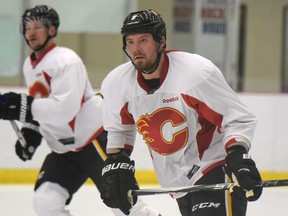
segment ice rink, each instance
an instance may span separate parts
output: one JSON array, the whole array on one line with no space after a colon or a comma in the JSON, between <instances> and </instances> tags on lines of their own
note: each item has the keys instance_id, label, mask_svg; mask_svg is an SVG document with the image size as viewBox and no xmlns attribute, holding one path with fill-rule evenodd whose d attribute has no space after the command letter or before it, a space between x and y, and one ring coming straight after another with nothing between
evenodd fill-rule
<instances>
[{"instance_id":1,"label":"ice rink","mask_svg":"<svg viewBox=\"0 0 288 216\"><path fill-rule=\"evenodd\" d=\"M32 208L33 185L0 185L0 216L36 216ZM261 197L258 201L250 203L248 209L247 216L272 216L270 215L284 216L288 215L288 187L279 187L277 188L265 188ZM110 210L103 204L97 191L92 185L85 185L76 193L74 198L69 206L69 209L73 216L111 216L113 215ZM156 195L154 196L142 196L142 199L147 203L151 204L161 212L162 216L176 216L180 215L175 201L168 195Z\"/></svg>"}]
</instances>

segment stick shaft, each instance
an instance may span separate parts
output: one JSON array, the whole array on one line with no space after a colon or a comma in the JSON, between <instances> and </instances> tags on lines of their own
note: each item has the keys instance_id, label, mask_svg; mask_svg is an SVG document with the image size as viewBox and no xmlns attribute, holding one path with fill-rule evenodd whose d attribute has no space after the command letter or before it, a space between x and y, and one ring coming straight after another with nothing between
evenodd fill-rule
<instances>
[{"instance_id":1,"label":"stick shaft","mask_svg":"<svg viewBox=\"0 0 288 216\"><path fill-rule=\"evenodd\" d=\"M136 196L149 195L172 194L175 193L181 193L179 192L186 193L200 191L211 191L228 190L232 187L236 185L235 183L219 183L221 184L201 185L197 185L185 187L165 188L145 189L133 190L132 189L131 194ZM260 185L256 186L259 187L271 187L288 186L288 179L282 179L280 180L272 180L262 181Z\"/></svg>"},{"instance_id":2,"label":"stick shaft","mask_svg":"<svg viewBox=\"0 0 288 216\"><path fill-rule=\"evenodd\" d=\"M18 126L14 120L11 120L10 122L17 136L19 141L22 146L23 147L25 148L27 144L25 139L23 135Z\"/></svg>"}]
</instances>

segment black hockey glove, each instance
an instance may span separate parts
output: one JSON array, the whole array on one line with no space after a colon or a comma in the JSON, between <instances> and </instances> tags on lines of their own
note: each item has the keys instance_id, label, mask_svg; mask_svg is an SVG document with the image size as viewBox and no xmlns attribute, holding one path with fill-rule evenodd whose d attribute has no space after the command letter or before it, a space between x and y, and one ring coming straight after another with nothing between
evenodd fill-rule
<instances>
[{"instance_id":1,"label":"black hockey glove","mask_svg":"<svg viewBox=\"0 0 288 216\"><path fill-rule=\"evenodd\" d=\"M225 158L227 166L226 167L226 172L235 183L239 185L239 187L235 186L231 191L231 195L240 196L245 196L248 201L255 201L261 196L262 192L262 187L255 187L255 185L259 185L261 181L261 177L257 168L256 167L255 163L251 158L251 156L247 154L247 152L245 148L241 146L234 146L229 149L230 153Z\"/></svg>"},{"instance_id":2,"label":"black hockey glove","mask_svg":"<svg viewBox=\"0 0 288 216\"><path fill-rule=\"evenodd\" d=\"M10 92L0 95L0 119L9 120L17 120L23 123L32 121L33 117L32 116L31 110L31 106L33 99L34 98L26 94L20 94L12 92Z\"/></svg>"},{"instance_id":3,"label":"black hockey glove","mask_svg":"<svg viewBox=\"0 0 288 216\"><path fill-rule=\"evenodd\" d=\"M20 159L24 161L29 160L31 159L36 150L36 149L40 144L42 140L42 136L39 131L39 126L38 122L34 121L30 122L32 123L24 123L23 127L22 127L21 131L26 142L26 146L25 147L23 146L22 145L18 139L15 146L15 149L16 153Z\"/></svg>"},{"instance_id":4,"label":"black hockey glove","mask_svg":"<svg viewBox=\"0 0 288 216\"><path fill-rule=\"evenodd\" d=\"M116 159L112 158L112 156L109 156L104 163L104 167L102 171L103 189L101 192L101 197L103 201L108 207L115 208L119 208L124 214L129 215L131 207L137 202L137 196L133 197L128 195L128 191L139 188L134 175L135 170L134 161L127 156L118 155Z\"/></svg>"}]
</instances>

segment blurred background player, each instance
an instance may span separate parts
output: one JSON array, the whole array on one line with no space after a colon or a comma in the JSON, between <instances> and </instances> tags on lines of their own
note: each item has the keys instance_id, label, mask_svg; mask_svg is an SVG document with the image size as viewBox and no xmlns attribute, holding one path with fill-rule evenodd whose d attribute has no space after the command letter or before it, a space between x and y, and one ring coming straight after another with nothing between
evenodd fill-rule
<instances>
[{"instance_id":1,"label":"blurred background player","mask_svg":"<svg viewBox=\"0 0 288 216\"><path fill-rule=\"evenodd\" d=\"M131 206L137 202L137 197L127 196L127 190L136 189L133 169L120 169L122 164L129 164L134 168L134 161L129 158L134 146L136 130L142 136L149 148L150 153L157 176L162 187L172 187L189 186L195 184L211 184L227 182L231 179L240 185L232 189L231 196L227 196L227 191L213 191L177 194L176 198L181 214L185 216L225 216L232 215L242 216L246 215L247 200L252 201L257 200L262 192L262 188L254 186L260 182L261 178L254 162L248 154L256 125L256 118L239 99L226 82L220 70L209 60L198 55L179 51L166 51L166 26L161 16L152 9L130 13L124 21L121 32L123 37L123 49L131 61L123 64L112 70L104 80L100 89L103 95L104 129L108 131L107 151L108 155L103 171L104 187L101 197L108 206L120 208L127 215ZM110 169L115 163L119 169Z\"/></svg>"},{"instance_id":2,"label":"blurred background player","mask_svg":"<svg viewBox=\"0 0 288 216\"><path fill-rule=\"evenodd\" d=\"M67 48L57 46L52 39L56 37L59 24L59 18L57 12L51 7L44 5L38 5L25 11L22 17L22 33L28 45L33 51L24 63L23 70L29 94L19 94L12 92L0 95L0 118L7 120L20 120L23 124L22 132L28 145L22 146L18 140L16 146L16 153L23 162L31 159L36 149L40 144L43 137L52 151L46 158L41 168L35 187L35 193L33 204L36 214L40 216L68 216L72 215L65 208L70 202L74 193L82 186L89 176L101 192L102 188L102 180L101 173L103 166L103 161L106 157L105 150L107 139L107 133L103 129L102 125L101 96L95 96L87 75L86 69L82 61L75 52ZM132 210L131 215L159 216L158 212L151 207L141 202ZM114 215L124 215L119 209L113 209Z\"/></svg>"}]
</instances>

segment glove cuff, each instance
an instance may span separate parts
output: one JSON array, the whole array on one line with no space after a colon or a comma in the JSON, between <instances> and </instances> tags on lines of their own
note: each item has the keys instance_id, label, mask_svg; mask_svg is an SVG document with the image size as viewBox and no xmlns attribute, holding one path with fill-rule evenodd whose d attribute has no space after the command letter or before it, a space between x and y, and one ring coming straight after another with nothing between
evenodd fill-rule
<instances>
[{"instance_id":1,"label":"glove cuff","mask_svg":"<svg viewBox=\"0 0 288 216\"><path fill-rule=\"evenodd\" d=\"M39 146L41 142L42 138L39 127L39 123L37 121L33 121L29 123L27 123L27 122L23 124L23 126L21 130L26 141L30 146L34 146L35 148Z\"/></svg>"},{"instance_id":2,"label":"glove cuff","mask_svg":"<svg viewBox=\"0 0 288 216\"><path fill-rule=\"evenodd\" d=\"M247 151L245 147L241 145L234 145L232 146L227 148L226 151L228 154L236 150L236 151L240 151L242 153L246 153L247 155Z\"/></svg>"},{"instance_id":3,"label":"glove cuff","mask_svg":"<svg viewBox=\"0 0 288 216\"><path fill-rule=\"evenodd\" d=\"M30 122L25 122L23 125L22 129L25 128L32 130L40 134L41 136L40 131L40 127L38 126L40 126L38 122L37 121L34 121Z\"/></svg>"},{"instance_id":4,"label":"glove cuff","mask_svg":"<svg viewBox=\"0 0 288 216\"><path fill-rule=\"evenodd\" d=\"M129 156L120 155L116 157L118 158L109 157L105 160L104 164L105 164L104 168L102 170L102 176L111 171L114 172L127 172L133 175L134 175L135 171L135 162L128 157Z\"/></svg>"},{"instance_id":5,"label":"glove cuff","mask_svg":"<svg viewBox=\"0 0 288 216\"><path fill-rule=\"evenodd\" d=\"M225 159L226 164L234 171L238 170L239 167L238 166L243 163L248 164L255 164L251 157L246 151L237 149L238 150L233 150L232 152L228 153L228 154Z\"/></svg>"},{"instance_id":6,"label":"glove cuff","mask_svg":"<svg viewBox=\"0 0 288 216\"><path fill-rule=\"evenodd\" d=\"M19 121L24 123L32 121L33 118L31 110L31 106L33 99L32 97L26 94L22 93L23 94L20 94L21 99L20 101L21 105L20 108L20 112Z\"/></svg>"}]
</instances>

